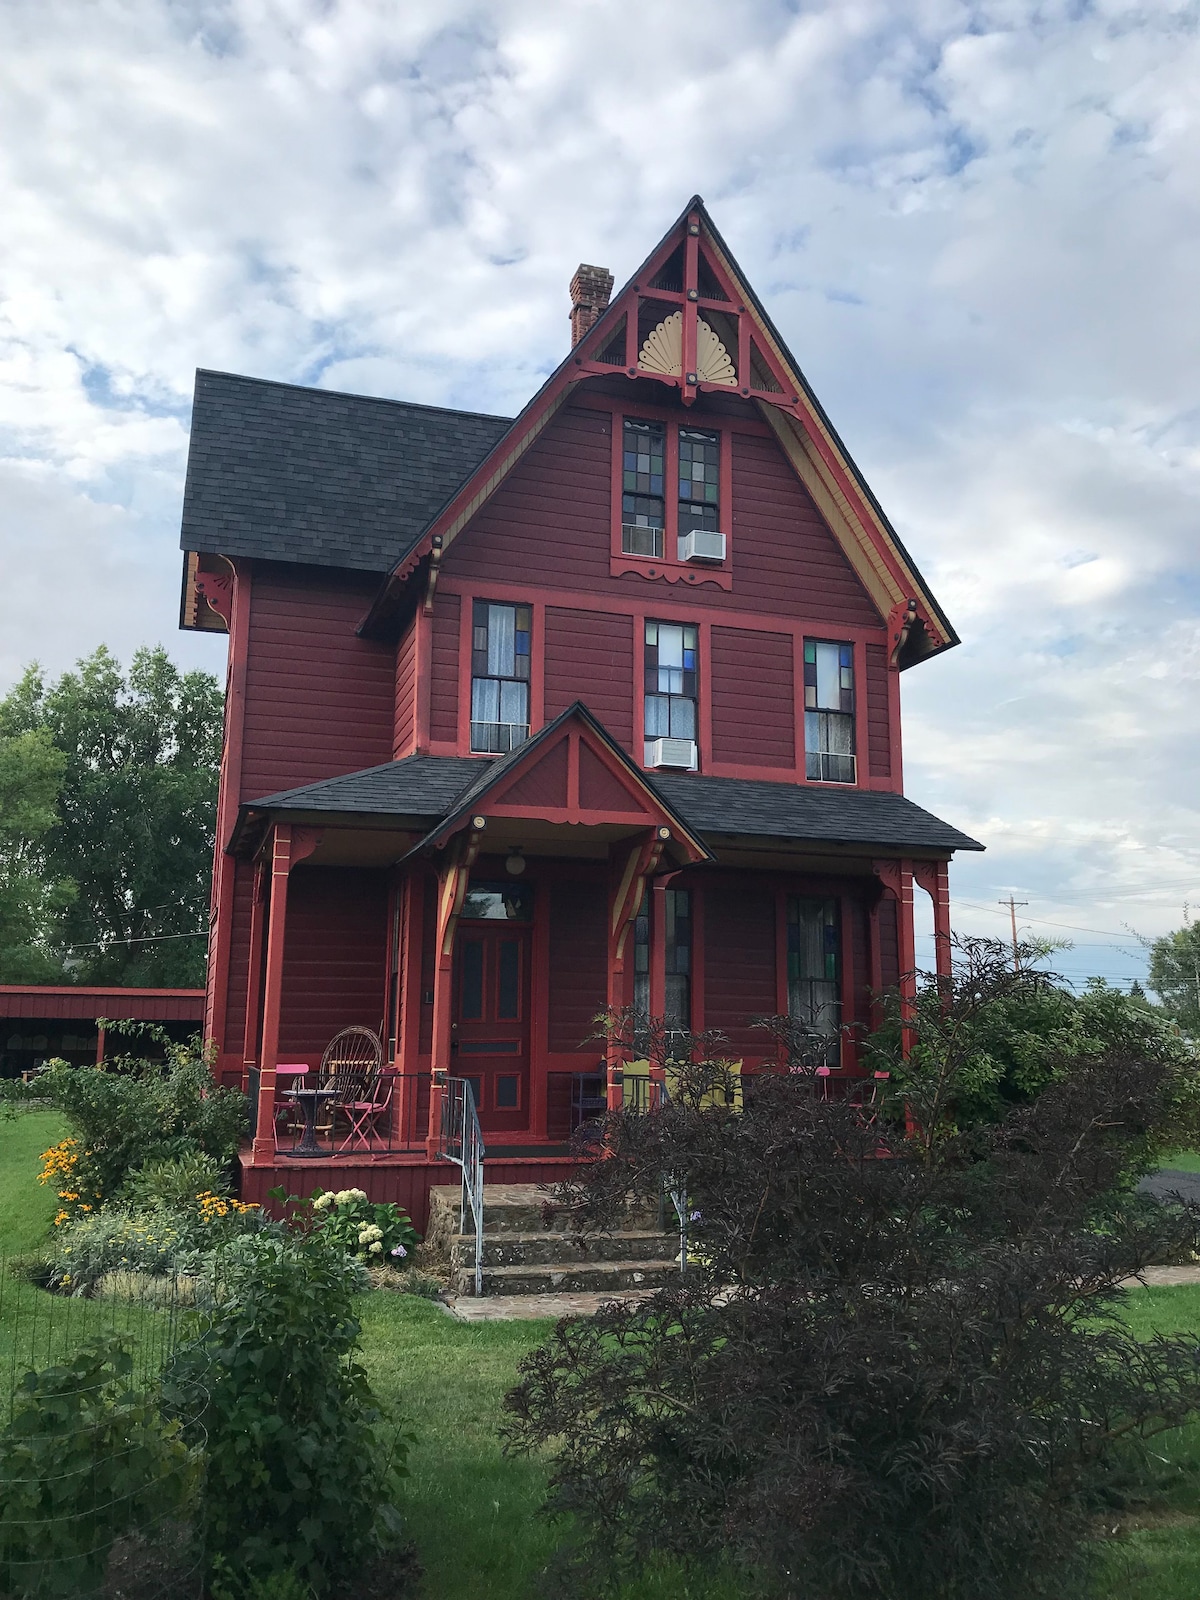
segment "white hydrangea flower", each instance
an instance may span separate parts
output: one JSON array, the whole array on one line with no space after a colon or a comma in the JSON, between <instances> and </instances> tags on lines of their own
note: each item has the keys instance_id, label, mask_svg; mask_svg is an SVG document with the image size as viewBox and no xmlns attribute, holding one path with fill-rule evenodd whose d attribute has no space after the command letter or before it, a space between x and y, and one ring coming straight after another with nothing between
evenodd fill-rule
<instances>
[{"instance_id":1,"label":"white hydrangea flower","mask_svg":"<svg viewBox=\"0 0 1200 1600\"><path fill-rule=\"evenodd\" d=\"M314 1212L324 1211L334 1202L334 1196L328 1193L324 1193L315 1199L312 1204L312 1208Z\"/></svg>"},{"instance_id":2,"label":"white hydrangea flower","mask_svg":"<svg viewBox=\"0 0 1200 1600\"><path fill-rule=\"evenodd\" d=\"M381 1242L376 1241L369 1244L369 1253L382 1253L383 1248Z\"/></svg>"}]
</instances>

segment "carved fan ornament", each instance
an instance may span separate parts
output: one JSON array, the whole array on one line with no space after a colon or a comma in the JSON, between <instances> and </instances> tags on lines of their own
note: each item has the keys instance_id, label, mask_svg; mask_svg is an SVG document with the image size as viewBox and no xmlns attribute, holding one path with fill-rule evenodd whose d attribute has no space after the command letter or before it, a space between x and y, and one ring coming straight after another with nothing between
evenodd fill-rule
<instances>
[{"instance_id":1,"label":"carved fan ornament","mask_svg":"<svg viewBox=\"0 0 1200 1600\"><path fill-rule=\"evenodd\" d=\"M639 370L669 376L682 376L682 311L676 311L663 320L649 335L642 346L638 362ZM733 386L737 383L735 367L726 348L712 329L702 318L697 318L696 351L698 381Z\"/></svg>"}]
</instances>

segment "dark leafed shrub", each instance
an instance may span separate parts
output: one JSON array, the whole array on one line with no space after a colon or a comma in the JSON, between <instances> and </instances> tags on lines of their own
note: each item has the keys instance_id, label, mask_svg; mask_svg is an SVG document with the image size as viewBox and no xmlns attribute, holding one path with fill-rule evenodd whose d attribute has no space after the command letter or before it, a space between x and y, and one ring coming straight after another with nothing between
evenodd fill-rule
<instances>
[{"instance_id":1,"label":"dark leafed shrub","mask_svg":"<svg viewBox=\"0 0 1200 1600\"><path fill-rule=\"evenodd\" d=\"M195 1344L178 1353L167 1384L206 1390L210 1399L200 1422L207 1436L208 1463L203 1517L208 1555L244 1577L266 1584L292 1573L322 1593L334 1576L354 1569L395 1538L400 1527L393 1504L408 1448L408 1436L385 1424L357 1355L359 1330L351 1300L362 1279L362 1269L312 1237L263 1234L241 1237L221 1253L211 1323Z\"/></svg>"},{"instance_id":2,"label":"dark leafed shrub","mask_svg":"<svg viewBox=\"0 0 1200 1600\"><path fill-rule=\"evenodd\" d=\"M1127 1048L1058 1061L1050 1088L997 1121L960 1132L924 1083L926 1127L872 1121L870 1110L819 1096L805 1071L760 1077L739 1116L702 1090L726 1065L697 1058L676 1069L684 1090L650 1115L611 1114L604 1131L606 1153L558 1196L585 1230L613 1226L632 1195L653 1199L667 1183L687 1213L693 1262L675 1290L560 1326L522 1365L521 1383L506 1399L509 1448L554 1448L549 1509L573 1514L578 1532L563 1575L581 1592L666 1554L696 1565L728 1560L768 1594L817 1600L997 1600L1077 1592L1087 1583L1087 1508L1113 1471L1127 1472L1129 1448L1200 1409L1200 1346L1190 1339L1134 1340L1119 1318L1120 1281L1150 1261L1189 1250L1200 1236L1198 1217L1119 1188L1134 1153L1175 1123L1182 1064ZM913 1072L935 1074L947 1109L955 1087L945 1051L932 1042Z\"/></svg>"},{"instance_id":3,"label":"dark leafed shrub","mask_svg":"<svg viewBox=\"0 0 1200 1600\"><path fill-rule=\"evenodd\" d=\"M181 1439L178 1423L164 1422L152 1398L129 1390L133 1359L118 1339L93 1340L61 1364L26 1374L18 1388L12 1419L0 1435L0 1592L21 1597L81 1596L98 1592L113 1545L126 1532L147 1530L186 1509L195 1484L197 1463Z\"/></svg>"}]
</instances>

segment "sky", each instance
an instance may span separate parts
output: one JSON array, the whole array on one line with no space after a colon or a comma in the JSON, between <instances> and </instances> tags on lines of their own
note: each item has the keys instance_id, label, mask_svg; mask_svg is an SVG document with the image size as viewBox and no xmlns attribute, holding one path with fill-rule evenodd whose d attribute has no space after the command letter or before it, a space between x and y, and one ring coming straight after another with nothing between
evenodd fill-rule
<instances>
[{"instance_id":1,"label":"sky","mask_svg":"<svg viewBox=\"0 0 1200 1600\"><path fill-rule=\"evenodd\" d=\"M1145 945L1200 905L1197 722L1200 717L1200 320L1200 3L1196 0L829 0L87 0L3 0L0 35L0 693L35 659L54 675L103 642L125 660L138 645L164 643L179 662L224 673L224 640L177 632L180 510L195 367L494 412L515 412L558 363L568 344L566 283L580 260L610 267L620 285L698 191L964 642L904 675L906 793L988 845L953 866L956 928L1005 937L1012 895L1025 935L1074 941L1052 963L1077 983L1093 973L1124 984L1145 970Z\"/></svg>"}]
</instances>

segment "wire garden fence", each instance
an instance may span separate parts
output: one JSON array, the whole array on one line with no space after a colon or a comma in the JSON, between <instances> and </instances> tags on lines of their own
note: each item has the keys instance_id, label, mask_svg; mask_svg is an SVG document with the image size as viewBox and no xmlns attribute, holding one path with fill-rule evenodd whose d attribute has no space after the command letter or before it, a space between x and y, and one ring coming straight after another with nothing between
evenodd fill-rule
<instances>
[{"instance_id":1,"label":"wire garden fence","mask_svg":"<svg viewBox=\"0 0 1200 1600\"><path fill-rule=\"evenodd\" d=\"M202 1452L195 1443L196 1426L204 1408L204 1394L173 1391L169 1405L162 1398L161 1377L176 1350L199 1330L201 1316L189 1281L110 1274L95 1297L53 1294L23 1277L23 1262L0 1260L0 1596L5 1600L153 1600L168 1596L198 1600L203 1591L204 1551L192 1514L199 1495Z\"/></svg>"}]
</instances>

